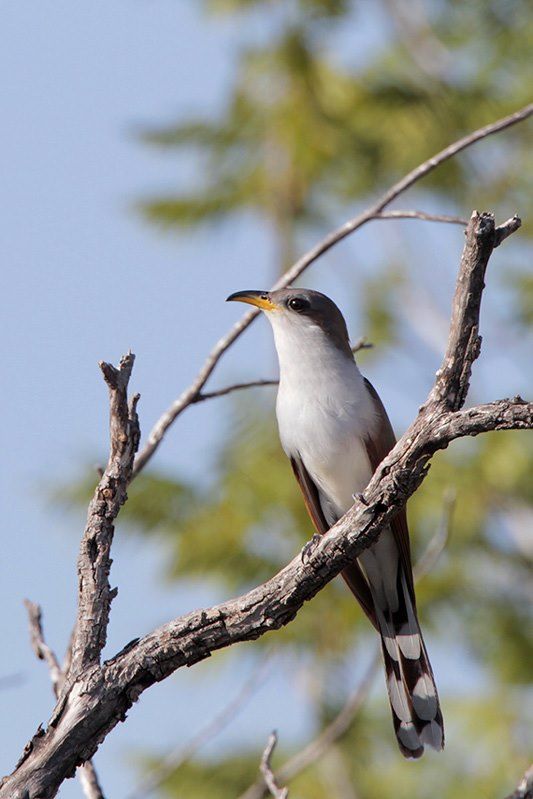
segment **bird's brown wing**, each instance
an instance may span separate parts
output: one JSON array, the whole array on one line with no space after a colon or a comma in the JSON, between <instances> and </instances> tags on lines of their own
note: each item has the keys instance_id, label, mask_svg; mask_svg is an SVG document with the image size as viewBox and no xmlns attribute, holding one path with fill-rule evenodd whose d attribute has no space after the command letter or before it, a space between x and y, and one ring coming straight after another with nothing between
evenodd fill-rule
<instances>
[{"instance_id":1,"label":"bird's brown wing","mask_svg":"<svg viewBox=\"0 0 533 799\"><path fill-rule=\"evenodd\" d=\"M318 488L312 479L301 458L292 456L290 460L297 481L302 492L307 510L317 531L321 535L328 531L329 527L321 507ZM359 602L372 624L377 628L377 623L371 593L358 563L356 561L344 569L342 575L348 586Z\"/></svg>"},{"instance_id":2,"label":"bird's brown wing","mask_svg":"<svg viewBox=\"0 0 533 799\"><path fill-rule=\"evenodd\" d=\"M365 384L371 395L380 422L377 434L372 440L366 438L365 443L367 452L373 472L394 446L396 441L393 429L385 409L378 394L370 382L365 378ZM402 508L392 520L390 526L398 547L402 564L413 604L415 608L415 597L411 559L409 535L405 508Z\"/></svg>"}]
</instances>

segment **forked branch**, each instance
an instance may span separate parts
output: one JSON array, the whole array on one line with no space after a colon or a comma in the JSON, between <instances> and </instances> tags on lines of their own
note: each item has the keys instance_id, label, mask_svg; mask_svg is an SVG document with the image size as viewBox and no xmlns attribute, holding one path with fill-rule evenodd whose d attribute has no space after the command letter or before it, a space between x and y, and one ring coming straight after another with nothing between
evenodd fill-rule
<instances>
[{"instance_id":1,"label":"forked branch","mask_svg":"<svg viewBox=\"0 0 533 799\"><path fill-rule=\"evenodd\" d=\"M128 406L126 392L132 356L126 357L118 371L108 371L113 419L111 457L91 503L80 559L80 604L70 676L47 730L39 730L26 749L17 768L0 786L0 799L51 799L61 783L79 764L91 758L104 738L120 722L143 691L184 665L189 666L234 643L252 640L289 623L303 605L378 538L381 530L418 487L427 473L430 456L457 437L500 429L533 428L533 404L519 398L507 399L465 410L458 410L466 393L472 363L479 352L477 341L481 295L486 264L495 244L517 226L513 222L496 229L491 215L474 213L467 228L465 248L459 272L447 353L430 396L413 423L375 473L364 495L310 551L303 563L299 554L273 578L236 599L179 617L129 645L101 666L99 662L112 595L108 581L113 522L123 501L138 439L138 424L135 409L136 398ZM86 577L92 581L91 591L83 584ZM458 343L453 353L452 342Z\"/></svg>"}]
</instances>

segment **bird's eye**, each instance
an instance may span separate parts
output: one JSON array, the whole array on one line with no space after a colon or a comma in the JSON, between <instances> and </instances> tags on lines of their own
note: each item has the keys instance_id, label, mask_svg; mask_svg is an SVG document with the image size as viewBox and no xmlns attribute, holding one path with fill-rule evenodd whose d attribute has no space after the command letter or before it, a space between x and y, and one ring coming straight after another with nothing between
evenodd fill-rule
<instances>
[{"instance_id":1,"label":"bird's eye","mask_svg":"<svg viewBox=\"0 0 533 799\"><path fill-rule=\"evenodd\" d=\"M300 297L294 297L289 299L287 303L288 307L292 310L299 312L309 308L309 302Z\"/></svg>"}]
</instances>

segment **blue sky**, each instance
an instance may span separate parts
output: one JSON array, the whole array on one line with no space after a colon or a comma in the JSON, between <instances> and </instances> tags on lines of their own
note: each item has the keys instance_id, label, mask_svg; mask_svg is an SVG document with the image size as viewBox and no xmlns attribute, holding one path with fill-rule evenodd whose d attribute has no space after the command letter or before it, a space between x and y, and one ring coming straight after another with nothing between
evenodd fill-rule
<instances>
[{"instance_id":1,"label":"blue sky","mask_svg":"<svg viewBox=\"0 0 533 799\"><path fill-rule=\"evenodd\" d=\"M209 23L193 2L60 2L19 0L0 9L1 137L2 302L3 433L2 484L4 526L0 589L4 651L1 675L16 675L18 680L0 693L4 723L0 732L0 771L9 771L38 724L47 718L53 704L46 669L30 652L22 600L26 596L42 604L48 642L61 654L67 641L75 610L75 563L84 515L57 510L49 500L50 487L76 477L84 466L104 456L107 438L107 394L97 366L99 359L115 361L130 347L137 356L132 386L142 394L140 410L143 433L191 379L214 341L233 323L239 310L222 302L230 291L269 284L274 254L266 231L248 219L185 237L164 236L141 221L131 208L139 197L196 177L187 158L173 159L139 144L133 132L141 125L159 123L194 111L210 114L221 106L230 81L240 32L226 23ZM137 781L132 756L148 744L163 748L190 737L245 677L250 664L245 656L236 678L227 660L203 664L150 690L103 746L96 759L106 791L116 799L124 797ZM120 590L112 614L108 651L115 651L131 638L180 613L212 601L215 595L197 586L161 586L159 576L165 556L152 541L125 540L118 525L112 579ZM190 409L168 437L157 456L156 466L202 479L209 473L215 443L222 438L226 405L213 403ZM262 744L268 731L282 722L287 739L303 733L307 719L303 702L295 701L295 711L287 723L284 701L293 688L273 676L243 715L241 725L224 736L225 745L243 736ZM310 282L340 298L348 286L356 294L356 270L379 260L374 233L363 232L355 245L348 241L311 271ZM272 346L266 326L256 325L217 371L215 383L246 375L269 377L273 369ZM460 248L462 235L459 229L418 230L416 234L432 252L448 298L454 274L445 265ZM417 408L417 396L402 396L380 372L386 399L396 398L393 415L401 426ZM388 368L405 370L421 401L432 374L421 376L416 365L399 357ZM389 250L412 243L413 229L395 228L389 235ZM220 668L216 692L196 675ZM77 784L68 780L59 794L67 799L81 795ZM355 309L349 320L354 338L361 334ZM519 372L514 375L512 392L523 390ZM357 34L372 43L372 27Z\"/></svg>"},{"instance_id":2,"label":"blue sky","mask_svg":"<svg viewBox=\"0 0 533 799\"><path fill-rule=\"evenodd\" d=\"M60 653L66 643L75 608L75 561L84 514L68 515L50 507L48 487L76 476L83 465L106 453L107 397L96 363L102 358L114 360L130 347L138 354L133 384L142 394L143 431L189 380L214 339L235 316L223 302L230 286L242 284L250 241L244 225L228 234L216 234L207 247L201 234L186 242L164 237L140 222L129 207L145 191L170 186L181 169L136 142L133 127L190 110L217 106L231 73L232 30L207 26L188 3L90 3L21 2L0 11L0 57L2 106L1 193L4 333L2 337L4 450L2 485L4 517L1 588L4 649L1 674L19 674L19 682L1 693L3 718L11 721L1 731L1 772L10 770L26 741L50 712L52 699L45 668L33 658L28 643L22 597L42 603L48 640ZM120 587L110 634L110 651L138 633L209 599L178 588L163 590L158 581L162 555L149 544L121 540L118 533L113 578ZM123 797L134 776L126 755L131 746L142 743L147 718L163 744L187 737L197 719L201 721L203 696L191 709L183 708L184 688L160 686L119 732L101 759L103 783L111 796ZM217 433L216 412L193 412L159 457L157 465L201 474L207 465L211 439ZM227 252L224 270L213 268L213 250ZM60 796L80 796L79 786L68 780ZM170 703L180 707L180 722L162 711Z\"/></svg>"}]
</instances>

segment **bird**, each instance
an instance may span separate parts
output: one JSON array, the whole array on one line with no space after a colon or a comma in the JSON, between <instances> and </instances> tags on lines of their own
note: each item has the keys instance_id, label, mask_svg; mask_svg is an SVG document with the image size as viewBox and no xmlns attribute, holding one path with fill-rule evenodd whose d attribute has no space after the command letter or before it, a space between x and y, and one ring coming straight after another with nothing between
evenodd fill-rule
<instances>
[{"instance_id":1,"label":"bird","mask_svg":"<svg viewBox=\"0 0 533 799\"><path fill-rule=\"evenodd\" d=\"M272 291L247 290L231 294L226 300L248 303L262 310L271 324L279 362L279 384L276 403L276 412L281 444L290 462L310 517L318 534L323 535L344 515L364 491L377 467L396 443L392 426L378 394L370 382L360 372L351 349L345 319L335 303L321 292L300 288L286 288ZM436 685L417 617L406 512L403 508L381 532L379 538L342 571L342 576L380 637L388 693L397 743L405 758L419 758L428 746L438 751L444 747L444 728Z\"/></svg>"}]
</instances>

